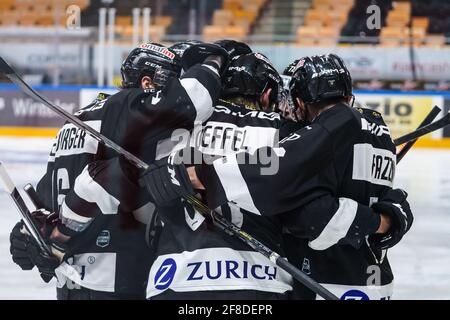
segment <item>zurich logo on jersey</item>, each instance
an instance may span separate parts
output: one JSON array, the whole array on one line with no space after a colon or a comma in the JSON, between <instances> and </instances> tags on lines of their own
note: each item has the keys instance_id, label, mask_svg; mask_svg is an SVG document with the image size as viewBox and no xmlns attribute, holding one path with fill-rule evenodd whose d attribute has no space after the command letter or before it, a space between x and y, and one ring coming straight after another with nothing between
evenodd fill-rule
<instances>
[{"instance_id":1,"label":"zurich logo on jersey","mask_svg":"<svg viewBox=\"0 0 450 320\"><path fill-rule=\"evenodd\" d=\"M341 296L340 300L370 300L367 294L359 290L350 290L346 292Z\"/></svg>"},{"instance_id":2,"label":"zurich logo on jersey","mask_svg":"<svg viewBox=\"0 0 450 320\"><path fill-rule=\"evenodd\" d=\"M156 289L160 290L164 290L168 288L174 279L177 268L177 266L175 260L171 258L167 258L169 259L164 260L160 267L156 273L154 280L154 284Z\"/></svg>"}]
</instances>

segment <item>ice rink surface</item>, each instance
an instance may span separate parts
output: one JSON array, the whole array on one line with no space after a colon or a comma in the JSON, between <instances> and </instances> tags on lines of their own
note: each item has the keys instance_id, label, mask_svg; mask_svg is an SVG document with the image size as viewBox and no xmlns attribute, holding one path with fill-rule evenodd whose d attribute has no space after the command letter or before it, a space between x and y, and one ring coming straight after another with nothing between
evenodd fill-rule
<instances>
[{"instance_id":1,"label":"ice rink surface","mask_svg":"<svg viewBox=\"0 0 450 320\"><path fill-rule=\"evenodd\" d=\"M396 185L409 191L409 200L415 216L414 224L410 232L399 245L392 249L388 254L395 277L395 286L393 299L450 299L450 150L426 149L413 149L397 167ZM0 299L55 299L55 283L43 284L36 270L24 272L12 262L9 252L9 232L18 220L17 212L4 190L0 186L0 206L2 221L0 225ZM20 188L30 181L34 186L45 171L48 154L52 143L51 139L9 138L1 137L0 142L0 159L6 166L15 182Z\"/></svg>"}]
</instances>

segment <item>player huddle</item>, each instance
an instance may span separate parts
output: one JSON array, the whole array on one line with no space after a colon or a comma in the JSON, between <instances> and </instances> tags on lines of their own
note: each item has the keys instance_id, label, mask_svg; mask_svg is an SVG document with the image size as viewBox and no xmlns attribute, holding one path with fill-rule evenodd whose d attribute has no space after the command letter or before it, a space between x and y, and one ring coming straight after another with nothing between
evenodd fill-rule
<instances>
[{"instance_id":1,"label":"player huddle","mask_svg":"<svg viewBox=\"0 0 450 320\"><path fill-rule=\"evenodd\" d=\"M260 241L341 299L391 299L393 288L393 276L386 254L411 228L413 217L404 191L393 187L395 173L396 151L388 128L378 112L361 108L354 108L351 77L342 60L334 54L306 57L293 61L284 71L285 82L265 55L253 52L247 44L230 40L222 40L212 44L193 41L180 42L168 47L155 43L144 44L132 50L121 66L122 86L120 92L109 96L102 93L89 105L75 113L78 118L151 166L144 172L69 122L61 128L51 151L46 173L37 185L37 193L44 207L33 213L36 223L54 253L51 257L44 254L20 221L10 234L12 260L24 270L37 268L45 282L57 277L57 299L315 299L319 297L269 259L215 226L211 218L203 216L186 198L195 196L236 226Z\"/></svg>"}]
</instances>

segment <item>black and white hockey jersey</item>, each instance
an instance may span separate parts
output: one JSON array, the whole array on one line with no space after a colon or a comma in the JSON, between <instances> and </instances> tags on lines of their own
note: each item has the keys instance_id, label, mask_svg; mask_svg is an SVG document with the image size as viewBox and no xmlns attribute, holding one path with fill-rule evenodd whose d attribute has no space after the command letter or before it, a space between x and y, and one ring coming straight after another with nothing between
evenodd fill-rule
<instances>
[{"instance_id":1,"label":"black and white hockey jersey","mask_svg":"<svg viewBox=\"0 0 450 320\"><path fill-rule=\"evenodd\" d=\"M46 174L38 184L37 191L48 210L59 212L61 222L58 227L62 232L72 236L66 261L56 270L60 286L64 285L66 278L86 288L99 291L123 293L138 293L144 295L147 275L153 256L148 244L148 227L154 208L145 190L140 188L135 181L125 179L121 169L136 174L125 160L86 133L68 122L59 131L51 152ZM158 141L170 136L175 128L193 129L194 123L206 120L212 113L220 91L220 77L213 67L206 65L195 65L179 79L170 79L163 90L124 89L111 96L101 96L90 105L78 111L75 115L84 122L135 155L150 164L154 159Z\"/></svg>"},{"instance_id":2,"label":"black and white hockey jersey","mask_svg":"<svg viewBox=\"0 0 450 320\"><path fill-rule=\"evenodd\" d=\"M234 292L234 298L249 298L268 299L292 290L292 277L262 255L254 251L239 240L216 229L188 204L181 200L179 204L169 208L157 208L164 225L158 241L156 259L150 271L146 298L155 299L191 299L205 296L209 299L222 299L227 292ZM274 146L278 144L279 136L285 129L290 130L292 123L282 120L279 114L251 110L221 100L215 109L213 114L204 125L193 130L190 140L190 150L184 150L184 155L189 154L193 163L198 163L199 158L191 154L192 149L201 153L204 158L199 160L207 161L208 156L224 156L243 151L252 153L262 146ZM235 224L251 234L277 252L283 254L282 247L281 226L273 217L251 215L231 202L220 207L216 210ZM259 292L256 295L248 292Z\"/></svg>"},{"instance_id":3,"label":"black and white hockey jersey","mask_svg":"<svg viewBox=\"0 0 450 320\"><path fill-rule=\"evenodd\" d=\"M208 192L208 203L213 206L230 201L251 212L263 215L278 215L287 234L286 247L289 259L305 272L343 299L386 299L391 296L393 276L387 260L381 253L372 251L366 242L368 235L375 233L380 223L380 216L371 210L370 205L377 200L384 190L393 186L396 159L394 146L389 131L378 112L359 108L353 109L341 103L321 113L309 126L297 131L281 141L280 147L271 150L274 161L278 163L279 168L275 175L261 175L262 164L238 163L238 155L216 160L211 166L201 166L199 174ZM300 297L307 297L304 291Z\"/></svg>"}]
</instances>

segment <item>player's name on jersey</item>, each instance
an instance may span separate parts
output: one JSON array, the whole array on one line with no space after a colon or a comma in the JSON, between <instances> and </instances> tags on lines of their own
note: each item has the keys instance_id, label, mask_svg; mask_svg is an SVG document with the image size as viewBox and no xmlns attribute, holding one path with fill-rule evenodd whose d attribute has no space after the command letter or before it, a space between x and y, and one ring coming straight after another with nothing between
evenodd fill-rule
<instances>
[{"instance_id":1,"label":"player's name on jersey","mask_svg":"<svg viewBox=\"0 0 450 320\"><path fill-rule=\"evenodd\" d=\"M230 123L210 121L205 126L194 129L191 139L191 146L206 154L221 155L226 155L238 152L253 152L259 148L267 145L272 146L278 142L278 129L271 127L262 127L250 126L240 127Z\"/></svg>"},{"instance_id":2,"label":"player's name on jersey","mask_svg":"<svg viewBox=\"0 0 450 320\"><path fill-rule=\"evenodd\" d=\"M61 156L65 156L83 153L87 153L96 154L98 146L98 141L93 138L83 130L79 128L72 124L68 123L63 126L58 133L51 154L55 158ZM86 121L85 123L93 128L98 131L100 131L101 125L100 119L95 121Z\"/></svg>"},{"instance_id":3,"label":"player's name on jersey","mask_svg":"<svg viewBox=\"0 0 450 320\"><path fill-rule=\"evenodd\" d=\"M392 187L395 174L396 163L394 154L388 150L376 148L369 144L356 144L354 147L353 175L352 176L354 180L361 180L370 182L376 184ZM370 163L366 162L368 158L372 161Z\"/></svg>"},{"instance_id":4,"label":"player's name on jersey","mask_svg":"<svg viewBox=\"0 0 450 320\"><path fill-rule=\"evenodd\" d=\"M200 150L204 149L219 150L227 150L236 152L241 151L246 151L247 149L244 143L246 140L246 132L245 128L240 128L236 126L223 123L211 124L213 123L209 123L196 132L195 131L194 140L194 146Z\"/></svg>"}]
</instances>

